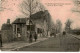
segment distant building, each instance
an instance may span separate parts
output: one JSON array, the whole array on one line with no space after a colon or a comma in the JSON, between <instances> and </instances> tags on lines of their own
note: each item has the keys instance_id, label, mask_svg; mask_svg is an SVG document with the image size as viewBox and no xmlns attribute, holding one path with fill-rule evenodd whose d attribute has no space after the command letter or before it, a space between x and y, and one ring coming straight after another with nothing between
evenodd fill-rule
<instances>
[{"instance_id":1,"label":"distant building","mask_svg":"<svg viewBox=\"0 0 80 53\"><path fill-rule=\"evenodd\" d=\"M13 36L12 25L11 25L9 21L8 23L9 19L8 18L7 23L3 24L1 29L2 41L5 42L9 42L13 40Z\"/></svg>"}]
</instances>

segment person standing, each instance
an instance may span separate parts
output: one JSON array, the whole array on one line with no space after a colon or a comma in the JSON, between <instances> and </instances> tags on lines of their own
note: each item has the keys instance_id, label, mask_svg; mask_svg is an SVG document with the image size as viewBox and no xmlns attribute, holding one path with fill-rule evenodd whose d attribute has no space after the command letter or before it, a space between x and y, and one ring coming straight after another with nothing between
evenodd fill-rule
<instances>
[{"instance_id":1,"label":"person standing","mask_svg":"<svg viewBox=\"0 0 80 53\"><path fill-rule=\"evenodd\" d=\"M32 34L30 34L29 39L29 43L32 43Z\"/></svg>"},{"instance_id":2,"label":"person standing","mask_svg":"<svg viewBox=\"0 0 80 53\"><path fill-rule=\"evenodd\" d=\"M37 36L36 31L34 35L35 43L37 40Z\"/></svg>"},{"instance_id":3,"label":"person standing","mask_svg":"<svg viewBox=\"0 0 80 53\"><path fill-rule=\"evenodd\" d=\"M66 33L67 32L63 31L63 35L66 35Z\"/></svg>"},{"instance_id":4,"label":"person standing","mask_svg":"<svg viewBox=\"0 0 80 53\"><path fill-rule=\"evenodd\" d=\"M21 39L21 35L22 34L18 33L18 38L19 42Z\"/></svg>"}]
</instances>

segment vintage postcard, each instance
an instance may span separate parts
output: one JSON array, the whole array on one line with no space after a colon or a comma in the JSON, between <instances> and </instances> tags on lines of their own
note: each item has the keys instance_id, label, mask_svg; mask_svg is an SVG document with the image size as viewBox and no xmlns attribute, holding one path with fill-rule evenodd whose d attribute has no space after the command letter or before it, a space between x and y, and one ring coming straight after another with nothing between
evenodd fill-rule
<instances>
[{"instance_id":1,"label":"vintage postcard","mask_svg":"<svg viewBox=\"0 0 80 53\"><path fill-rule=\"evenodd\" d=\"M79 52L80 50L80 0L0 0L0 50L3 51L38 51L55 52L75 52L75 51Z\"/></svg>"}]
</instances>

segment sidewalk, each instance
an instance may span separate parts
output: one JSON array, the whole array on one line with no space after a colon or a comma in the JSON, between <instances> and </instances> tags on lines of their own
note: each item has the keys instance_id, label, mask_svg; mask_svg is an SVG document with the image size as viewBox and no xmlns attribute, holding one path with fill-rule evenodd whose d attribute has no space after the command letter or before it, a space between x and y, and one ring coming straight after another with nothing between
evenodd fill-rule
<instances>
[{"instance_id":1,"label":"sidewalk","mask_svg":"<svg viewBox=\"0 0 80 53\"><path fill-rule=\"evenodd\" d=\"M30 43L23 41L16 42L8 43L3 44L3 47L0 49L3 51L12 51L17 49L17 51L20 47L21 48L32 45L32 44L39 43L41 41L47 40L49 38L40 38L35 42Z\"/></svg>"}]
</instances>

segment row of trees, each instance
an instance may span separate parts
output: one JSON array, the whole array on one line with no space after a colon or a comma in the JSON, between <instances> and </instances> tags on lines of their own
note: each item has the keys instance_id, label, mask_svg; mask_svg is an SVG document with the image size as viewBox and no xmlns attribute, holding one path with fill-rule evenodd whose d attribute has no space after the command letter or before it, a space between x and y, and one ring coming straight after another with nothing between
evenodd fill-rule
<instances>
[{"instance_id":1,"label":"row of trees","mask_svg":"<svg viewBox=\"0 0 80 53\"><path fill-rule=\"evenodd\" d=\"M57 19L59 20L56 20L56 23L53 23L52 21L51 28L52 28L51 33L57 33L55 34L60 33L61 33L62 29L62 24L61 20Z\"/></svg>"},{"instance_id":2,"label":"row of trees","mask_svg":"<svg viewBox=\"0 0 80 53\"><path fill-rule=\"evenodd\" d=\"M65 24L65 30L67 33L71 33L69 32L73 29L71 29L72 21L69 19L68 19Z\"/></svg>"},{"instance_id":3,"label":"row of trees","mask_svg":"<svg viewBox=\"0 0 80 53\"><path fill-rule=\"evenodd\" d=\"M72 31L71 25L72 27L72 20L68 19L67 19L65 23L65 27L66 28L62 29L62 24L61 20L57 19L59 20L56 20L56 24L53 24L52 27L52 33L53 31L57 34L58 33L62 33L60 32L65 31L68 33L70 33L71 29Z\"/></svg>"}]
</instances>

